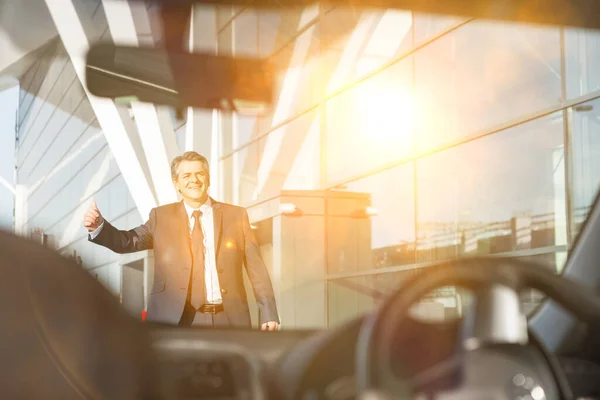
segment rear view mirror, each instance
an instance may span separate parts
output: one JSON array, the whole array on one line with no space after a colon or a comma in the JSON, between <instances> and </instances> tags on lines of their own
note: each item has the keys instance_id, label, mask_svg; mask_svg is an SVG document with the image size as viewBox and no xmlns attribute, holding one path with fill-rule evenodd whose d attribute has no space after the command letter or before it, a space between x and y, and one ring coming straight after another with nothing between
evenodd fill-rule
<instances>
[{"instance_id":1,"label":"rear view mirror","mask_svg":"<svg viewBox=\"0 0 600 400\"><path fill-rule=\"evenodd\" d=\"M136 101L172 106L177 108L190 107L235 111L242 114L262 114L271 106L273 99L274 75L268 62L259 59L219 56L209 54L166 51L162 49L138 47L118 46L103 43L92 46L87 56L86 73L86 82L89 92L96 96L113 99L118 103L128 103Z\"/></svg>"}]
</instances>

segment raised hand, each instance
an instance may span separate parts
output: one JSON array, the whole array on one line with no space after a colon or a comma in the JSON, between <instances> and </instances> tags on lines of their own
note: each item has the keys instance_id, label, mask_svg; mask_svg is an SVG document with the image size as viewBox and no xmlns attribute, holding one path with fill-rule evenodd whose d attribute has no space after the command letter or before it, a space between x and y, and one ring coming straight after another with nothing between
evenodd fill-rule
<instances>
[{"instance_id":1,"label":"raised hand","mask_svg":"<svg viewBox=\"0 0 600 400\"><path fill-rule=\"evenodd\" d=\"M95 199L88 210L84 216L84 221L83 226L90 232L92 232L99 228L104 221L103 217L97 207Z\"/></svg>"}]
</instances>

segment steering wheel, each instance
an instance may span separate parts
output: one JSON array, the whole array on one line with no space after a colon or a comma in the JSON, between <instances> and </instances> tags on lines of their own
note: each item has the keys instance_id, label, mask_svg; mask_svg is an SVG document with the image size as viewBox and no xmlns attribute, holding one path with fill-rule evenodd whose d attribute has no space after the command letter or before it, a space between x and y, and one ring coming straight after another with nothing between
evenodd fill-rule
<instances>
[{"instance_id":1,"label":"steering wheel","mask_svg":"<svg viewBox=\"0 0 600 400\"><path fill-rule=\"evenodd\" d=\"M481 398L484 393L492 398L522 398L527 395L536 400L570 398L569 390L561 373L541 345L528 335L525 315L521 311L518 293L525 288L537 289L585 322L596 324L600 322L600 298L591 290L565 278L556 275L547 269L534 263L508 258L472 258L445 262L428 268L427 272L411 278L386 300L383 304L362 326L357 345L356 371L359 393L377 394L385 398L411 398L423 390L426 384L415 382L415 376L402 376L394 366L394 344L397 334L408 317L410 308L432 290L447 286L456 286L471 290L477 294L473 328L452 361L446 360L428 370L429 378L433 375L448 374L452 371L457 376L451 389L446 388L446 398ZM401 363L410 363L410 360L401 359Z\"/></svg>"}]
</instances>

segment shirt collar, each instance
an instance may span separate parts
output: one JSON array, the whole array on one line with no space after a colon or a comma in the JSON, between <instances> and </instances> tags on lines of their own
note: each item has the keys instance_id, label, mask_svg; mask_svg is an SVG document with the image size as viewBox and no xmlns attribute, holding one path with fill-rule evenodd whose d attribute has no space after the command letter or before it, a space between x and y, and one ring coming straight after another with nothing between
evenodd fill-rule
<instances>
[{"instance_id":1,"label":"shirt collar","mask_svg":"<svg viewBox=\"0 0 600 400\"><path fill-rule=\"evenodd\" d=\"M203 214L207 212L211 209L213 204L211 199L210 196L207 200L199 209ZM191 219L193 213L196 209L193 208L183 201L188 217L188 219Z\"/></svg>"}]
</instances>

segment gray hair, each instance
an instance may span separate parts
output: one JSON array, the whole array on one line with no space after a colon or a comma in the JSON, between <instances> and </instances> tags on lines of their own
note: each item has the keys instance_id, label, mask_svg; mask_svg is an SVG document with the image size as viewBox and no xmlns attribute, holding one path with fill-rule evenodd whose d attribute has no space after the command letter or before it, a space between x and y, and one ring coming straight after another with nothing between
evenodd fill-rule
<instances>
[{"instance_id":1,"label":"gray hair","mask_svg":"<svg viewBox=\"0 0 600 400\"><path fill-rule=\"evenodd\" d=\"M171 170L172 180L176 181L178 177L178 170L179 166L182 161L199 161L203 163L210 176L210 172L208 160L205 157L194 151L187 151L181 155L174 158L171 163Z\"/></svg>"}]
</instances>

